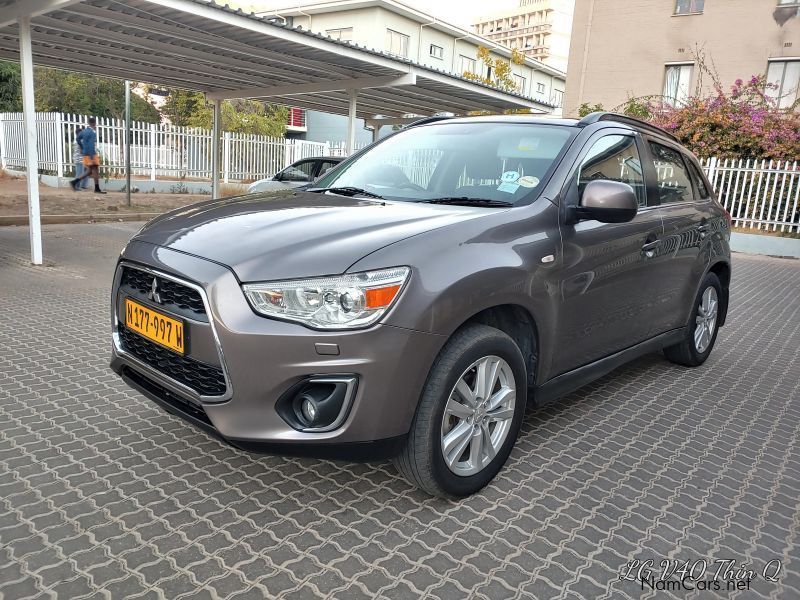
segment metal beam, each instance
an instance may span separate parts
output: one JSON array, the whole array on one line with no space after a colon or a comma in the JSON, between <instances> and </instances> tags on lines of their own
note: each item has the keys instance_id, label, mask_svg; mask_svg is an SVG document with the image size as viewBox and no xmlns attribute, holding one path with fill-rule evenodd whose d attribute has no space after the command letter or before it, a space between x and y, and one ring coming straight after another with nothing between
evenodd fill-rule
<instances>
[{"instance_id":1,"label":"metal beam","mask_svg":"<svg viewBox=\"0 0 800 600\"><path fill-rule=\"evenodd\" d=\"M39 195L37 140L33 70L33 60L32 56L30 16L19 17L19 47L21 63L21 69L24 129L25 135L29 224L31 251L31 262L35 265L41 265L43 261Z\"/></svg>"},{"instance_id":2,"label":"metal beam","mask_svg":"<svg viewBox=\"0 0 800 600\"><path fill-rule=\"evenodd\" d=\"M36 16L46 13L50 11L60 9L77 2L80 0L18 0L8 6L0 8L0 28L5 27L17 21L22 17L30 18Z\"/></svg>"},{"instance_id":3,"label":"metal beam","mask_svg":"<svg viewBox=\"0 0 800 600\"><path fill-rule=\"evenodd\" d=\"M263 68L261 64L248 63L207 52L199 51L176 44L161 42L144 37L95 27L90 34L79 24L74 24L69 21L58 21L47 18L39 18L36 23L36 28L46 28L91 38L91 42L101 40L136 49L137 54L152 55L158 54L167 57L189 59L193 65L199 62L206 73L233 79L230 68L244 70L246 73L239 73L238 79L251 81L263 77L265 81L270 81L270 75L302 83L307 80L295 72L274 67ZM230 67L228 71L220 66ZM102 47L107 50L107 46Z\"/></svg>"},{"instance_id":4,"label":"metal beam","mask_svg":"<svg viewBox=\"0 0 800 600\"><path fill-rule=\"evenodd\" d=\"M122 25L127 32L134 28L152 35L164 36L170 39L181 40L195 45L199 43L214 49L219 50L219 36L199 30L195 27L191 29L171 27L166 27L161 23L155 22L148 13L146 20L134 15L100 7L76 5L70 9L70 13L80 14L84 17L95 18L111 23ZM241 55L243 59L262 67L262 61L254 62L254 58L272 61L280 66L290 66L314 72L320 68L320 62L315 60L293 56L264 48L258 47L234 40L226 39L225 44L225 50ZM326 63L324 67L326 71L339 73L345 75L351 69ZM215 59L220 57L215 54Z\"/></svg>"},{"instance_id":5,"label":"metal beam","mask_svg":"<svg viewBox=\"0 0 800 600\"><path fill-rule=\"evenodd\" d=\"M211 5L202 4L189 0L143 0L158 6L169 8L204 18L210 22L224 23L273 38L282 40L329 53L334 53L341 57L385 68L391 71L404 72L408 70L408 65L395 59L367 52L345 43L337 43L329 39L314 36L310 36L306 33L278 26L265 21L256 20L234 12L223 10Z\"/></svg>"},{"instance_id":6,"label":"metal beam","mask_svg":"<svg viewBox=\"0 0 800 600\"><path fill-rule=\"evenodd\" d=\"M353 154L355 143L355 127L357 103L357 89L353 88L348 90L349 103L348 118L347 141L346 149L348 156Z\"/></svg>"},{"instance_id":7,"label":"metal beam","mask_svg":"<svg viewBox=\"0 0 800 600\"><path fill-rule=\"evenodd\" d=\"M375 77L354 78L301 84L295 84L265 87L252 87L244 89L209 93L208 97L212 99L258 98L267 98L277 96L289 96L313 93L382 87L405 86L412 86L416 84L416 74L409 73L401 76Z\"/></svg>"},{"instance_id":8,"label":"metal beam","mask_svg":"<svg viewBox=\"0 0 800 600\"><path fill-rule=\"evenodd\" d=\"M131 143L131 82L128 80L125 81L125 168L126 178L126 202L127 206L131 206Z\"/></svg>"},{"instance_id":9,"label":"metal beam","mask_svg":"<svg viewBox=\"0 0 800 600\"><path fill-rule=\"evenodd\" d=\"M212 162L211 169L212 199L218 198L220 194L220 146L221 112L221 100L213 100L212 140Z\"/></svg>"}]
</instances>

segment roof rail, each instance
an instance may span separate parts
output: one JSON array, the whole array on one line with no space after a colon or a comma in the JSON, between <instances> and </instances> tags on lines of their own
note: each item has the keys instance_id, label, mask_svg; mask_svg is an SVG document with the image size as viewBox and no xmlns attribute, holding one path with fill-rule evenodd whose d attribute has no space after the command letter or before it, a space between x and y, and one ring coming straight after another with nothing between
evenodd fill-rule
<instances>
[{"instance_id":1,"label":"roof rail","mask_svg":"<svg viewBox=\"0 0 800 600\"><path fill-rule=\"evenodd\" d=\"M455 117L449 116L439 115L435 116L423 117L406 125L405 128L409 128L417 126L431 123L443 120L454 118Z\"/></svg>"},{"instance_id":2,"label":"roof rail","mask_svg":"<svg viewBox=\"0 0 800 600\"><path fill-rule=\"evenodd\" d=\"M607 121L618 122L664 136L676 142L680 142L677 137L663 129L657 126L642 120L612 112L599 111L590 113L581 119L576 126L583 127L601 121Z\"/></svg>"}]
</instances>

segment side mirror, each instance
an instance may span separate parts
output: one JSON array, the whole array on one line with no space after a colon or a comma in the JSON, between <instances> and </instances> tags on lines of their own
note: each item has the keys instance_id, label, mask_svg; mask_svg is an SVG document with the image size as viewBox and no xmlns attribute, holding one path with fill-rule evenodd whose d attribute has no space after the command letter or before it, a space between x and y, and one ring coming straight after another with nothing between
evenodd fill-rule
<instances>
[{"instance_id":1,"label":"side mirror","mask_svg":"<svg viewBox=\"0 0 800 600\"><path fill-rule=\"evenodd\" d=\"M631 221L636 215L638 211L638 201L634 189L626 183L608 180L595 180L588 183L584 189L576 213L578 219L595 220L606 223L619 223Z\"/></svg>"}]
</instances>

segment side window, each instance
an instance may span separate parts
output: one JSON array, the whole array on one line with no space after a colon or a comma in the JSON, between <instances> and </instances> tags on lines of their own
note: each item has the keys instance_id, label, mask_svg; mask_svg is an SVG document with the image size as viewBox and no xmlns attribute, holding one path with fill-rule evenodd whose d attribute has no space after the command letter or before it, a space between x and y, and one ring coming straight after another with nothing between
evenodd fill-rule
<instances>
[{"instance_id":1,"label":"side window","mask_svg":"<svg viewBox=\"0 0 800 600\"><path fill-rule=\"evenodd\" d=\"M304 161L289 166L280 173L280 179L286 181L311 181L314 164L314 161Z\"/></svg>"},{"instance_id":2,"label":"side window","mask_svg":"<svg viewBox=\"0 0 800 600\"><path fill-rule=\"evenodd\" d=\"M320 163L319 171L316 177L320 177L324 174L330 169L337 165L339 163L328 161L324 161Z\"/></svg>"},{"instance_id":3,"label":"side window","mask_svg":"<svg viewBox=\"0 0 800 600\"><path fill-rule=\"evenodd\" d=\"M650 148L654 160L657 177L657 188L661 204L692 201L694 197L689 173L680 152L668 147L654 142L650 142Z\"/></svg>"},{"instance_id":4,"label":"side window","mask_svg":"<svg viewBox=\"0 0 800 600\"><path fill-rule=\"evenodd\" d=\"M591 181L599 179L616 181L629 184L636 193L638 201L640 207L646 206L646 191L640 158L636 147L635 140L632 136L622 135L608 135L595 142L581 163L578 175L579 194L582 194L584 188Z\"/></svg>"},{"instance_id":5,"label":"side window","mask_svg":"<svg viewBox=\"0 0 800 600\"><path fill-rule=\"evenodd\" d=\"M700 199L709 199L710 194L704 179L695 163L687 159L686 162L690 168L690 172Z\"/></svg>"}]
</instances>

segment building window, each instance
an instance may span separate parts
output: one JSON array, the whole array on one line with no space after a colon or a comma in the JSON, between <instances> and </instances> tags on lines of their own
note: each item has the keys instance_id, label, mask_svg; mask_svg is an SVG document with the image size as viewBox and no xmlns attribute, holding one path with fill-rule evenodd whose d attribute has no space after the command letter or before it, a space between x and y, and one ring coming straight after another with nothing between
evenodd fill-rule
<instances>
[{"instance_id":1,"label":"building window","mask_svg":"<svg viewBox=\"0 0 800 600\"><path fill-rule=\"evenodd\" d=\"M471 58L460 54L460 73L476 73L476 59Z\"/></svg>"},{"instance_id":2,"label":"building window","mask_svg":"<svg viewBox=\"0 0 800 600\"><path fill-rule=\"evenodd\" d=\"M542 94L546 93L545 92L546 87L544 83L537 83L537 87L536 89L537 93Z\"/></svg>"},{"instance_id":3,"label":"building window","mask_svg":"<svg viewBox=\"0 0 800 600\"><path fill-rule=\"evenodd\" d=\"M771 61L768 63L767 76L767 82L772 85L765 90L766 95L773 98L777 101L779 108L787 108L792 106L800 97L800 60L785 61Z\"/></svg>"},{"instance_id":4,"label":"building window","mask_svg":"<svg viewBox=\"0 0 800 600\"><path fill-rule=\"evenodd\" d=\"M513 77L516 91L520 93L524 93L526 81L526 78L520 75L514 74Z\"/></svg>"},{"instance_id":5,"label":"building window","mask_svg":"<svg viewBox=\"0 0 800 600\"><path fill-rule=\"evenodd\" d=\"M326 31L326 34L330 37L336 40L345 41L353 41L353 28L351 27L347 28L331 29Z\"/></svg>"},{"instance_id":6,"label":"building window","mask_svg":"<svg viewBox=\"0 0 800 600\"><path fill-rule=\"evenodd\" d=\"M409 36L387 28L387 49L388 53L406 58L408 57L409 41Z\"/></svg>"},{"instance_id":7,"label":"building window","mask_svg":"<svg viewBox=\"0 0 800 600\"><path fill-rule=\"evenodd\" d=\"M429 49L430 55L435 58L442 59L443 57L443 48L437 45L431 44Z\"/></svg>"},{"instance_id":8,"label":"building window","mask_svg":"<svg viewBox=\"0 0 800 600\"><path fill-rule=\"evenodd\" d=\"M673 106L684 104L689 96L690 86L693 64L683 64L681 65L669 65L666 67L664 89L663 95L665 99L665 102Z\"/></svg>"},{"instance_id":9,"label":"building window","mask_svg":"<svg viewBox=\"0 0 800 600\"><path fill-rule=\"evenodd\" d=\"M563 106L564 91L560 90L553 90L551 99L554 106L559 107Z\"/></svg>"},{"instance_id":10,"label":"building window","mask_svg":"<svg viewBox=\"0 0 800 600\"><path fill-rule=\"evenodd\" d=\"M705 0L676 0L674 15L693 14L702 13L704 9L704 4Z\"/></svg>"}]
</instances>

